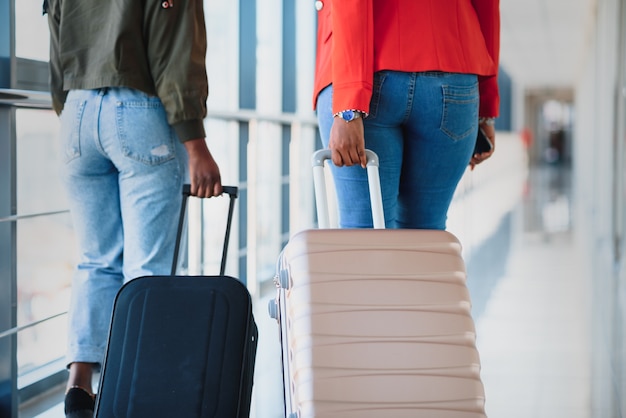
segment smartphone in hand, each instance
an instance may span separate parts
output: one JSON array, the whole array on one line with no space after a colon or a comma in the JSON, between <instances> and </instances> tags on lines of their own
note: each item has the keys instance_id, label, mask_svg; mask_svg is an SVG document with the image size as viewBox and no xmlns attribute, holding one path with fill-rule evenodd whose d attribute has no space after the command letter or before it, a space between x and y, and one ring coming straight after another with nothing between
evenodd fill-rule
<instances>
[{"instance_id":1,"label":"smartphone in hand","mask_svg":"<svg viewBox=\"0 0 626 418\"><path fill-rule=\"evenodd\" d=\"M473 154L480 154L491 151L494 148L492 143L483 130L479 127Z\"/></svg>"}]
</instances>

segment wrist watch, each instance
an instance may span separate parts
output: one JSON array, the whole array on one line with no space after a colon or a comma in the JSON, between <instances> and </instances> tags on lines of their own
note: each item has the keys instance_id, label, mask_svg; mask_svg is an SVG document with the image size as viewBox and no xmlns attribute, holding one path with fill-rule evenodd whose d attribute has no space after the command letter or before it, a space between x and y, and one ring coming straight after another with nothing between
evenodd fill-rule
<instances>
[{"instance_id":1,"label":"wrist watch","mask_svg":"<svg viewBox=\"0 0 626 418\"><path fill-rule=\"evenodd\" d=\"M354 110L345 110L337 113L333 116L340 117L344 120L344 121L349 122L362 117L362 115L360 111Z\"/></svg>"}]
</instances>

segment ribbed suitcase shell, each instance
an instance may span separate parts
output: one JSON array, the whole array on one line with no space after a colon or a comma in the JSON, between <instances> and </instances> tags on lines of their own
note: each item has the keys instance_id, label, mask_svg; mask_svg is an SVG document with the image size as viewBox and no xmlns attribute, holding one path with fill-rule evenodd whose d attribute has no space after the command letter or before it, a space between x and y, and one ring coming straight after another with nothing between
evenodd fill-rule
<instances>
[{"instance_id":1,"label":"ribbed suitcase shell","mask_svg":"<svg viewBox=\"0 0 626 418\"><path fill-rule=\"evenodd\" d=\"M278 290L273 312L281 326L287 416L305 418L315 417L456 418L484 418L484 391L480 376L480 363L475 344L475 331L460 244L454 235L444 231L412 230L327 229L302 231L291 238L279 260Z\"/></svg>"}]
</instances>

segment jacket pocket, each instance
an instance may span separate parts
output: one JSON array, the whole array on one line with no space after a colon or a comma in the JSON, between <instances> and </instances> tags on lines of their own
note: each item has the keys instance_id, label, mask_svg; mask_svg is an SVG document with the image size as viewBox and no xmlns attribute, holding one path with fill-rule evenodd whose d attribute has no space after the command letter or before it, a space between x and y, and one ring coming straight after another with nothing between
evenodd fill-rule
<instances>
[{"instance_id":1,"label":"jacket pocket","mask_svg":"<svg viewBox=\"0 0 626 418\"><path fill-rule=\"evenodd\" d=\"M441 124L441 130L454 140L461 140L474 132L478 121L479 94L478 83L469 86L461 86L443 85L443 112Z\"/></svg>"},{"instance_id":2,"label":"jacket pocket","mask_svg":"<svg viewBox=\"0 0 626 418\"><path fill-rule=\"evenodd\" d=\"M318 10L318 26L319 36L318 40L325 44L329 41L333 33L332 28L332 17L331 10L332 6L330 1L325 1L322 6L321 10Z\"/></svg>"}]
</instances>

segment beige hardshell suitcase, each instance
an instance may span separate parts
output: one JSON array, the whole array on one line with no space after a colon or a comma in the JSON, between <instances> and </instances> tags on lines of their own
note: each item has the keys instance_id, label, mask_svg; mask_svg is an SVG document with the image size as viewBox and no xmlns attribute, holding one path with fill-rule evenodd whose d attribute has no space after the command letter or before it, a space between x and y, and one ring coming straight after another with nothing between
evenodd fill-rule
<instances>
[{"instance_id":1,"label":"beige hardshell suitcase","mask_svg":"<svg viewBox=\"0 0 626 418\"><path fill-rule=\"evenodd\" d=\"M279 321L284 373L286 416L290 418L380 418L484 418L484 391L480 376L480 362L475 343L475 331L460 242L446 231L422 230L385 230L377 174L377 157L369 151L368 173L371 185L376 229L319 229L302 231L291 237L278 262L276 299L269 302L270 315ZM326 206L324 186L320 187L320 176L316 174L316 197L319 209ZM314 166L318 168L330 154L325 150L314 155ZM327 225L327 215L317 213L321 224Z\"/></svg>"}]
</instances>

